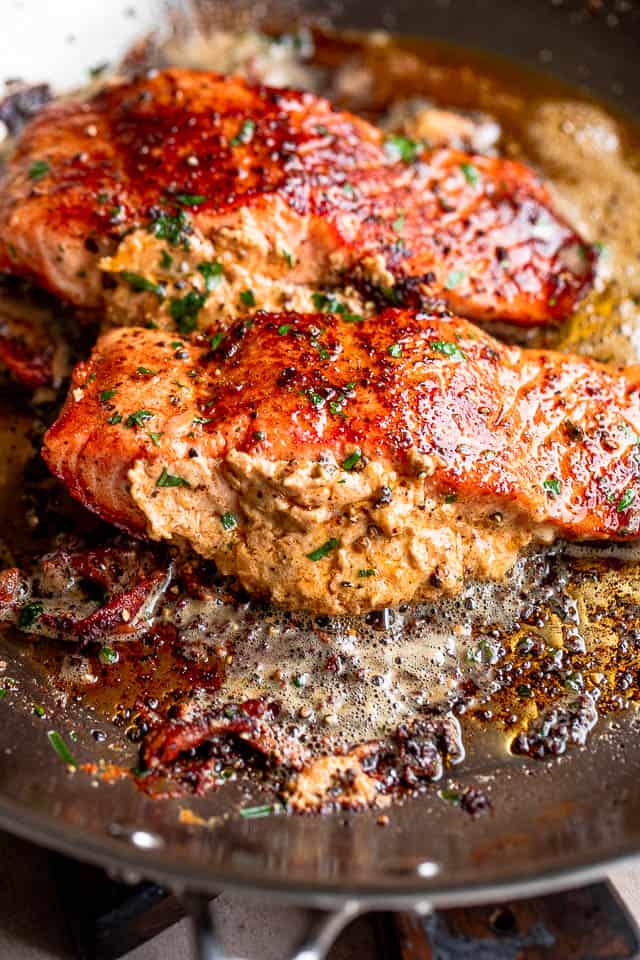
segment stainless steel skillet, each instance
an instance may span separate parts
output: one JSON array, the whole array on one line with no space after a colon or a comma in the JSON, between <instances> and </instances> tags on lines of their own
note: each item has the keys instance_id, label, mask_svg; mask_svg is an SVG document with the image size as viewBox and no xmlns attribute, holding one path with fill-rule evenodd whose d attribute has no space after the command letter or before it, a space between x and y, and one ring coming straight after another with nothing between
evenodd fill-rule
<instances>
[{"instance_id":1,"label":"stainless steel skillet","mask_svg":"<svg viewBox=\"0 0 640 960\"><path fill-rule=\"evenodd\" d=\"M387 829L376 826L376 814L213 821L210 830L179 823L179 801L151 802L122 781L96 790L87 777L69 776L43 736L41 723L26 710L3 711L0 729L0 826L38 842L132 875L149 876L182 890L205 892L234 887L256 889L321 907L342 910L345 917L356 909L405 904L419 906L474 902L568 884L574 877L597 874L610 861L640 854L640 721L631 710L600 727L587 753L578 751L549 763L497 758L480 739L470 744L468 762L458 778L462 784L482 781L493 805L493 815L476 820L428 795L392 810ZM543 66L571 82L578 82L640 118L640 84L636 76L640 41L640 13L635 4L591 4L536 0L426 0L419 4L401 0L389 10L355 0L329 12L336 24L368 28L383 26L409 34L422 34L503 54L534 67ZM49 694L18 647L0 634L0 657L10 663L12 675L45 705ZM78 731L76 754L80 760L94 758L93 719L71 708L55 721L59 732ZM233 799L233 786L190 804L201 817L221 818Z\"/></svg>"}]
</instances>

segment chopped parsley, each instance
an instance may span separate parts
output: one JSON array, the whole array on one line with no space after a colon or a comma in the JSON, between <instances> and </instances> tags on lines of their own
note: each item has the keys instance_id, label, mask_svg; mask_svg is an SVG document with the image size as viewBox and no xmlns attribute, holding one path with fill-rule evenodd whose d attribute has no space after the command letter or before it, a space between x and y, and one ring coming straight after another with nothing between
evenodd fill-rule
<instances>
[{"instance_id":1,"label":"chopped parsley","mask_svg":"<svg viewBox=\"0 0 640 960\"><path fill-rule=\"evenodd\" d=\"M192 231L188 214L184 210L180 210L176 215L161 213L148 224L148 232L160 239L166 240L172 246L177 246L181 243L187 249L189 245L188 237Z\"/></svg>"},{"instance_id":2,"label":"chopped parsley","mask_svg":"<svg viewBox=\"0 0 640 960\"><path fill-rule=\"evenodd\" d=\"M358 577L363 578L368 578L376 575L377 571L372 568L368 568L364 569L358 569Z\"/></svg>"},{"instance_id":3,"label":"chopped parsley","mask_svg":"<svg viewBox=\"0 0 640 960\"><path fill-rule=\"evenodd\" d=\"M152 442L156 446L160 446L160 437L162 436L162 432L149 432L148 435Z\"/></svg>"},{"instance_id":4,"label":"chopped parsley","mask_svg":"<svg viewBox=\"0 0 640 960\"><path fill-rule=\"evenodd\" d=\"M521 684L516 688L516 692L518 696L525 699L533 697L533 692L530 686L526 684Z\"/></svg>"},{"instance_id":5,"label":"chopped parsley","mask_svg":"<svg viewBox=\"0 0 640 960\"><path fill-rule=\"evenodd\" d=\"M465 279L466 273L462 270L452 270L447 276L445 280L445 288L448 290L453 290Z\"/></svg>"},{"instance_id":6,"label":"chopped parsley","mask_svg":"<svg viewBox=\"0 0 640 960\"><path fill-rule=\"evenodd\" d=\"M122 414L116 411L107 419L107 423L111 425L116 425L121 422L123 418Z\"/></svg>"},{"instance_id":7,"label":"chopped parsley","mask_svg":"<svg viewBox=\"0 0 640 960\"><path fill-rule=\"evenodd\" d=\"M544 490L548 493L553 496L559 496L561 492L561 483L560 479L556 478L549 478L544 481L542 485Z\"/></svg>"},{"instance_id":8,"label":"chopped parsley","mask_svg":"<svg viewBox=\"0 0 640 960\"><path fill-rule=\"evenodd\" d=\"M157 371L152 370L143 366L139 366L137 369L137 372L142 375L153 376L157 374Z\"/></svg>"},{"instance_id":9,"label":"chopped parsley","mask_svg":"<svg viewBox=\"0 0 640 960\"><path fill-rule=\"evenodd\" d=\"M445 496L444 500L445 504L451 504L457 501L457 494L454 493L450 493Z\"/></svg>"},{"instance_id":10,"label":"chopped parsley","mask_svg":"<svg viewBox=\"0 0 640 960\"><path fill-rule=\"evenodd\" d=\"M277 333L281 336L285 336L292 328L292 324L281 324L277 329Z\"/></svg>"},{"instance_id":11,"label":"chopped parsley","mask_svg":"<svg viewBox=\"0 0 640 960\"><path fill-rule=\"evenodd\" d=\"M195 291L191 291L182 298L171 298L170 302L169 311L172 318L176 323L180 333L187 334L196 329L198 313L205 303L207 298L207 294Z\"/></svg>"},{"instance_id":12,"label":"chopped parsley","mask_svg":"<svg viewBox=\"0 0 640 960\"><path fill-rule=\"evenodd\" d=\"M128 271L121 271L120 275L124 281L128 283L132 290L136 292L150 292L155 294L162 300L165 295L165 289L163 285L155 283L139 274Z\"/></svg>"},{"instance_id":13,"label":"chopped parsley","mask_svg":"<svg viewBox=\"0 0 640 960\"><path fill-rule=\"evenodd\" d=\"M173 259L171 255L165 250L163 250L160 259L160 265L161 269L168 270L173 266Z\"/></svg>"},{"instance_id":14,"label":"chopped parsley","mask_svg":"<svg viewBox=\"0 0 640 960\"><path fill-rule=\"evenodd\" d=\"M318 311L339 315L342 320L346 322L357 323L364 322L364 316L349 312L347 305L340 302L334 295L317 292L312 295L312 300L314 305Z\"/></svg>"},{"instance_id":15,"label":"chopped parsley","mask_svg":"<svg viewBox=\"0 0 640 960\"><path fill-rule=\"evenodd\" d=\"M19 627L23 629L27 629L33 625L43 612L43 604L39 601L31 601L24 605L21 609L18 622Z\"/></svg>"},{"instance_id":16,"label":"chopped parsley","mask_svg":"<svg viewBox=\"0 0 640 960\"><path fill-rule=\"evenodd\" d=\"M624 491L616 506L617 512L622 512L629 508L636 498L636 491L631 486Z\"/></svg>"},{"instance_id":17,"label":"chopped parsley","mask_svg":"<svg viewBox=\"0 0 640 960\"><path fill-rule=\"evenodd\" d=\"M402 234L404 229L405 218L405 214L401 214L393 221L392 226L393 230L398 234Z\"/></svg>"},{"instance_id":18,"label":"chopped parsley","mask_svg":"<svg viewBox=\"0 0 640 960\"><path fill-rule=\"evenodd\" d=\"M38 181L45 177L50 171L50 166L48 162L41 160L33 162L30 167L28 173L29 178L33 181Z\"/></svg>"},{"instance_id":19,"label":"chopped parsley","mask_svg":"<svg viewBox=\"0 0 640 960\"><path fill-rule=\"evenodd\" d=\"M468 162L460 163L460 168L468 184L472 186L476 186L478 182L479 176L478 172L475 166Z\"/></svg>"},{"instance_id":20,"label":"chopped parsley","mask_svg":"<svg viewBox=\"0 0 640 960\"><path fill-rule=\"evenodd\" d=\"M219 331L211 337L210 342L210 346L211 350L215 350L219 348L225 336L225 331Z\"/></svg>"},{"instance_id":21,"label":"chopped parsley","mask_svg":"<svg viewBox=\"0 0 640 960\"><path fill-rule=\"evenodd\" d=\"M293 258L291 253L284 249L281 252L281 254L285 260L289 268L293 268Z\"/></svg>"},{"instance_id":22,"label":"chopped parsley","mask_svg":"<svg viewBox=\"0 0 640 960\"><path fill-rule=\"evenodd\" d=\"M388 352L390 356L394 358L398 358L402 357L402 348L401 344L396 342L392 344L388 347Z\"/></svg>"},{"instance_id":23,"label":"chopped parsley","mask_svg":"<svg viewBox=\"0 0 640 960\"><path fill-rule=\"evenodd\" d=\"M42 705L38 704L33 704L33 713L40 718L43 718L46 714L46 710Z\"/></svg>"},{"instance_id":24,"label":"chopped parsley","mask_svg":"<svg viewBox=\"0 0 640 960\"><path fill-rule=\"evenodd\" d=\"M342 463L342 468L345 470L352 470L356 465L362 458L362 454L360 449L356 448Z\"/></svg>"},{"instance_id":25,"label":"chopped parsley","mask_svg":"<svg viewBox=\"0 0 640 960\"><path fill-rule=\"evenodd\" d=\"M184 478L178 475L170 475L165 467L163 467L162 471L156 482L156 486L161 488L166 487L168 488L173 487L182 487L180 486L190 487L190 483Z\"/></svg>"},{"instance_id":26,"label":"chopped parsley","mask_svg":"<svg viewBox=\"0 0 640 960\"><path fill-rule=\"evenodd\" d=\"M232 138L230 142L231 146L238 146L242 144L247 144L251 142L255 129L255 121L248 119L243 122L237 135Z\"/></svg>"},{"instance_id":27,"label":"chopped parsley","mask_svg":"<svg viewBox=\"0 0 640 960\"><path fill-rule=\"evenodd\" d=\"M352 184L346 181L342 186L343 192L348 196L353 198L355 195L355 190Z\"/></svg>"},{"instance_id":28,"label":"chopped parsley","mask_svg":"<svg viewBox=\"0 0 640 960\"><path fill-rule=\"evenodd\" d=\"M223 265L219 262L201 262L197 268L205 280L205 288L207 292L211 292L221 281L223 274Z\"/></svg>"},{"instance_id":29,"label":"chopped parsley","mask_svg":"<svg viewBox=\"0 0 640 960\"><path fill-rule=\"evenodd\" d=\"M106 402L113 398L116 393L116 388L112 388L101 391L99 394L99 398L100 402Z\"/></svg>"},{"instance_id":30,"label":"chopped parsley","mask_svg":"<svg viewBox=\"0 0 640 960\"><path fill-rule=\"evenodd\" d=\"M191 423L198 425L203 425L213 421L214 418L208 417L198 416L194 416Z\"/></svg>"},{"instance_id":31,"label":"chopped parsley","mask_svg":"<svg viewBox=\"0 0 640 960\"><path fill-rule=\"evenodd\" d=\"M251 289L247 289L240 292L240 300L245 306L254 307L256 304L254 293Z\"/></svg>"},{"instance_id":32,"label":"chopped parsley","mask_svg":"<svg viewBox=\"0 0 640 960\"><path fill-rule=\"evenodd\" d=\"M205 195L179 193L175 195L175 200L180 204L184 206L196 206L206 202L207 198Z\"/></svg>"},{"instance_id":33,"label":"chopped parsley","mask_svg":"<svg viewBox=\"0 0 640 960\"><path fill-rule=\"evenodd\" d=\"M339 546L339 541L335 538L331 538L323 544L308 554L306 557L314 562L316 562L324 558Z\"/></svg>"},{"instance_id":34,"label":"chopped parsley","mask_svg":"<svg viewBox=\"0 0 640 960\"><path fill-rule=\"evenodd\" d=\"M384 141L384 149L386 154L389 159L396 162L400 160L407 164L413 163L416 159L422 147L420 143L407 137L400 135L388 135Z\"/></svg>"},{"instance_id":35,"label":"chopped parsley","mask_svg":"<svg viewBox=\"0 0 640 960\"><path fill-rule=\"evenodd\" d=\"M325 403L325 397L318 393L314 388L309 387L306 392L312 404L317 408L322 407Z\"/></svg>"},{"instance_id":36,"label":"chopped parsley","mask_svg":"<svg viewBox=\"0 0 640 960\"><path fill-rule=\"evenodd\" d=\"M229 511L221 515L221 521L223 528L227 531L234 529L237 525L238 521L234 513Z\"/></svg>"},{"instance_id":37,"label":"chopped parsley","mask_svg":"<svg viewBox=\"0 0 640 960\"><path fill-rule=\"evenodd\" d=\"M59 733L52 730L47 733L48 740L51 746L66 765L73 768L77 768L77 762Z\"/></svg>"},{"instance_id":38,"label":"chopped parsley","mask_svg":"<svg viewBox=\"0 0 640 960\"><path fill-rule=\"evenodd\" d=\"M145 421L154 417L155 415L150 411L142 409L129 414L125 422L125 426L129 428L133 428L137 426L143 426Z\"/></svg>"},{"instance_id":39,"label":"chopped parsley","mask_svg":"<svg viewBox=\"0 0 640 960\"><path fill-rule=\"evenodd\" d=\"M430 341L430 345L433 350L445 356L458 360L466 360L466 355L454 342L443 340Z\"/></svg>"},{"instance_id":40,"label":"chopped parsley","mask_svg":"<svg viewBox=\"0 0 640 960\"><path fill-rule=\"evenodd\" d=\"M111 647L107 646L104 646L100 648L98 656L100 661L104 664L109 665L116 663L119 659L119 653Z\"/></svg>"}]
</instances>

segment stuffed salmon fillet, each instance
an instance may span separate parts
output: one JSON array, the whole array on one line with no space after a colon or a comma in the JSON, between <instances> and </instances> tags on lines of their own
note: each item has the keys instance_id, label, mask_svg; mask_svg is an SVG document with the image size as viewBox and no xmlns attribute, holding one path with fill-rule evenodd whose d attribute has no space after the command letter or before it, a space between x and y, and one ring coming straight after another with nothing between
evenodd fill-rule
<instances>
[{"instance_id":1,"label":"stuffed salmon fillet","mask_svg":"<svg viewBox=\"0 0 640 960\"><path fill-rule=\"evenodd\" d=\"M44 456L51 469L88 508L133 534L189 545L252 591L285 606L331 613L358 612L460 589L467 577L500 579L530 542L548 543L556 539L636 539L640 530L640 501L636 495L640 462L640 367L610 368L582 357L504 346L466 321L452 316L389 309L370 321L354 325L339 315L258 314L212 335L176 339L164 332L132 328L109 331L98 343L90 360L78 366L63 412L45 438Z\"/></svg>"}]
</instances>

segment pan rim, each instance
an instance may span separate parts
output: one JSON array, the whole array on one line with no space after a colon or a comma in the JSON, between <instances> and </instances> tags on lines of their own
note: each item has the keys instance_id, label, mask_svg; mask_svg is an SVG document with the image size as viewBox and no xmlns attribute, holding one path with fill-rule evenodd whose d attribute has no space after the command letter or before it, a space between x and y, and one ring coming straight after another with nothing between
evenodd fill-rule
<instances>
[{"instance_id":1,"label":"pan rim","mask_svg":"<svg viewBox=\"0 0 640 960\"><path fill-rule=\"evenodd\" d=\"M355 902L363 910L433 909L468 906L510 899L521 899L578 887L602 878L610 868L627 863L640 863L640 842L623 850L616 850L605 856L579 857L573 862L548 867L532 876L524 866L510 877L489 883L478 881L438 885L437 878L421 882L418 874L403 882L396 876L386 881L383 872L375 883L350 882L330 884L325 881L275 878L272 874L268 882L237 872L231 875L228 867L222 870L211 869L192 861L182 867L159 851L141 851L123 845L114 837L97 838L81 828L73 828L0 797L0 828L48 850L112 871L125 882L153 881L175 892L208 893L213 895L222 891L262 893L284 903L335 910Z\"/></svg>"}]
</instances>

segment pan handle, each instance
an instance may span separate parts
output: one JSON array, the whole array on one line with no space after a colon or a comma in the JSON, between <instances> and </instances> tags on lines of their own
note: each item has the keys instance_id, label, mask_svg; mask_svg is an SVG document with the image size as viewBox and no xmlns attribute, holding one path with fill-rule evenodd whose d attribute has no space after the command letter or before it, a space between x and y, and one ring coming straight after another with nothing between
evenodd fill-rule
<instances>
[{"instance_id":1,"label":"pan handle","mask_svg":"<svg viewBox=\"0 0 640 960\"><path fill-rule=\"evenodd\" d=\"M345 926L365 909L358 900L348 900L337 910L312 910L308 928L302 940L294 949L289 958L282 960L323 960L337 937ZM190 913L195 950L195 960L240 960L240 958L231 958L225 952L217 935L208 897L201 895L191 895L182 899Z\"/></svg>"}]
</instances>

